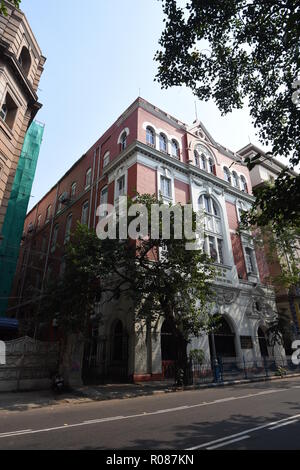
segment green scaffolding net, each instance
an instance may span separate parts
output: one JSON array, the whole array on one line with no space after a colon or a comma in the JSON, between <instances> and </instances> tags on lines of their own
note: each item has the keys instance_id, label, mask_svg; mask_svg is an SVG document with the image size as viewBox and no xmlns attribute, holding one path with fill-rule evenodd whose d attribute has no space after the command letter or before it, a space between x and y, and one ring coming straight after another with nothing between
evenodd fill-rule
<instances>
[{"instance_id":1,"label":"green scaffolding net","mask_svg":"<svg viewBox=\"0 0 300 470\"><path fill-rule=\"evenodd\" d=\"M0 246L0 317L5 316L11 291L18 260L24 224L29 202L38 159L44 131L44 125L34 121L29 128L26 134L21 154L15 176L2 231L2 238Z\"/></svg>"}]
</instances>

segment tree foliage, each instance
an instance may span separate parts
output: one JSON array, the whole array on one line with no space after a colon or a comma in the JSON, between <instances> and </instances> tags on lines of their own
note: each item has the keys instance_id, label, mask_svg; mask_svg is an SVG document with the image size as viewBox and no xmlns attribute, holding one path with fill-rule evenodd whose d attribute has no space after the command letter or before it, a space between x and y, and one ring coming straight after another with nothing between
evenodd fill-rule
<instances>
[{"instance_id":1,"label":"tree foliage","mask_svg":"<svg viewBox=\"0 0 300 470\"><path fill-rule=\"evenodd\" d=\"M185 7L180 6L178 0L162 0L166 18L165 29L160 40L161 49L155 54L159 65L157 77L163 88L183 84L189 87L200 100L214 100L222 114L227 114L235 108L239 109L248 104L251 117L260 139L266 145L272 145L273 156L283 156L288 157L292 168L300 162L300 130L299 109L292 98L295 93L295 85L300 69L299 46L299 36L300 4L299 0L267 0L263 1L235 0L217 0L213 2L204 0L189 0ZM289 178L287 173L283 172L273 188L258 192L255 206L259 212L252 212L252 222L267 224L275 214L284 220L299 221L300 208L299 199L300 178Z\"/></svg>"},{"instance_id":2,"label":"tree foliage","mask_svg":"<svg viewBox=\"0 0 300 470\"><path fill-rule=\"evenodd\" d=\"M0 7L0 15L7 15L7 9L3 0L1 0ZM10 3L12 3L14 7L19 8L21 1L22 0L11 0Z\"/></svg>"},{"instance_id":3,"label":"tree foliage","mask_svg":"<svg viewBox=\"0 0 300 470\"><path fill-rule=\"evenodd\" d=\"M79 224L66 250L65 260L66 264L64 275L50 283L45 291L40 312L42 319L48 314L51 321L55 318L65 334L87 334L89 326L95 317L95 304L101 305L102 310L107 303L120 300L123 305L129 305L128 309L135 311L136 321L152 322L162 317L173 321L174 327L184 346L192 334L198 336L201 331L209 330L212 320L208 313L208 303L212 298L211 281L215 275L215 268L211 259L200 250L186 250L186 237L178 241L174 236L174 217L171 212L171 235L170 239L148 237L142 240L99 239L94 231ZM149 234L151 229L151 204L161 204L155 196L143 195L136 198L134 202L147 206L149 215ZM197 215L193 213L194 229ZM129 207L134 201L128 200ZM128 224L135 218L130 217Z\"/></svg>"}]
</instances>

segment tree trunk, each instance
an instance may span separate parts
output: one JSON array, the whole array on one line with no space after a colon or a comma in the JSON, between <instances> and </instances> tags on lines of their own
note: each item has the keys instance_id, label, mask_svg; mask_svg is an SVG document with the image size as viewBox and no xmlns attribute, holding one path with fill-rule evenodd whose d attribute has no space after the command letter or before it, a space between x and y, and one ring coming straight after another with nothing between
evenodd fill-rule
<instances>
[{"instance_id":1,"label":"tree trunk","mask_svg":"<svg viewBox=\"0 0 300 470\"><path fill-rule=\"evenodd\" d=\"M83 347L83 342L81 336L78 334L72 333L68 333L64 341L63 348L59 372L64 379L65 387L70 388L77 386L82 386L82 381L81 377L82 369Z\"/></svg>"}]
</instances>

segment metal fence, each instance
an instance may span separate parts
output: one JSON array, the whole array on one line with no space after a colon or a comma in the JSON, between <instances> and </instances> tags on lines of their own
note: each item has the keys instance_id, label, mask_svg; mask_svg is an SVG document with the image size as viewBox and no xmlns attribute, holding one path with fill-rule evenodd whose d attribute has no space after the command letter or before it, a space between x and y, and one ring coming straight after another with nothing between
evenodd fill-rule
<instances>
[{"instance_id":1,"label":"metal fence","mask_svg":"<svg viewBox=\"0 0 300 470\"><path fill-rule=\"evenodd\" d=\"M254 361L238 360L235 358L219 358L213 363L210 361L200 363L196 361L192 360L184 367L180 366L176 361L170 362L165 366L163 372L164 380L178 384L194 385L212 383L220 383L228 381L257 378L262 377L281 376L292 375L296 373L300 373L300 366L293 364L291 357L265 357Z\"/></svg>"}]
</instances>

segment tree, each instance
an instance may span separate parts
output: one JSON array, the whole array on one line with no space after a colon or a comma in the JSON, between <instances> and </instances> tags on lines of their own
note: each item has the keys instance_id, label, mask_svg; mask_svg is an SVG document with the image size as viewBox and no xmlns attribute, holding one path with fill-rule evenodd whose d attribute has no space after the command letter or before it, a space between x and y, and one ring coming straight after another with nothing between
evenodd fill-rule
<instances>
[{"instance_id":1,"label":"tree","mask_svg":"<svg viewBox=\"0 0 300 470\"><path fill-rule=\"evenodd\" d=\"M146 321L148 325L162 318L170 320L174 326L174 333L177 337L180 364L187 363L186 347L191 335L197 335L210 328L212 321L208 311L208 304L212 299L211 281L216 273L211 259L200 250L186 250L187 238L175 239L174 214L170 215L170 239L162 238L162 218L159 223L159 238L127 239L110 239L100 240L94 231L79 224L67 248L65 259L66 264L64 276L47 287L42 302L41 315L43 319L50 313L50 320L56 319L66 338L80 334L83 337L87 337L88 328L95 314L95 304L98 303L102 306L112 301L129 299L128 308L135 311L135 321ZM149 234L151 233L151 210L153 204L163 205L155 196L143 195L136 198L134 202L147 208L149 216L147 223ZM66 346L66 353L62 371L67 382L70 368L70 347ZM137 218L131 215L128 219L128 227ZM196 224L196 214L192 212L194 229ZM134 204L128 198L128 208ZM184 221L181 226L184 230ZM118 225L117 232L121 229Z\"/></svg>"},{"instance_id":2,"label":"tree","mask_svg":"<svg viewBox=\"0 0 300 470\"><path fill-rule=\"evenodd\" d=\"M166 19L165 29L160 40L161 50L157 52L156 59L159 65L157 78L163 88L182 85L188 86L200 100L214 99L222 114L227 114L235 108L240 109L247 103L254 126L258 129L258 135L262 143L273 146L272 155L288 157L292 168L300 162L300 146L299 94L300 79L299 37L300 4L299 0L267 0L263 1L235 0L217 0L213 2L204 0L189 0L185 8L178 5L178 0L162 0ZM258 192L255 207L260 210L252 215L252 221L268 224L275 212L279 218L299 223L300 215L300 176L291 178L283 171L272 190ZM297 197L297 205L292 198ZM287 199L287 190L291 198Z\"/></svg>"},{"instance_id":3,"label":"tree","mask_svg":"<svg viewBox=\"0 0 300 470\"><path fill-rule=\"evenodd\" d=\"M0 15L7 15L7 8L6 8L4 0L1 0L0 7ZM17 8L19 8L21 1L22 0L11 0L10 4L11 3Z\"/></svg>"}]
</instances>

